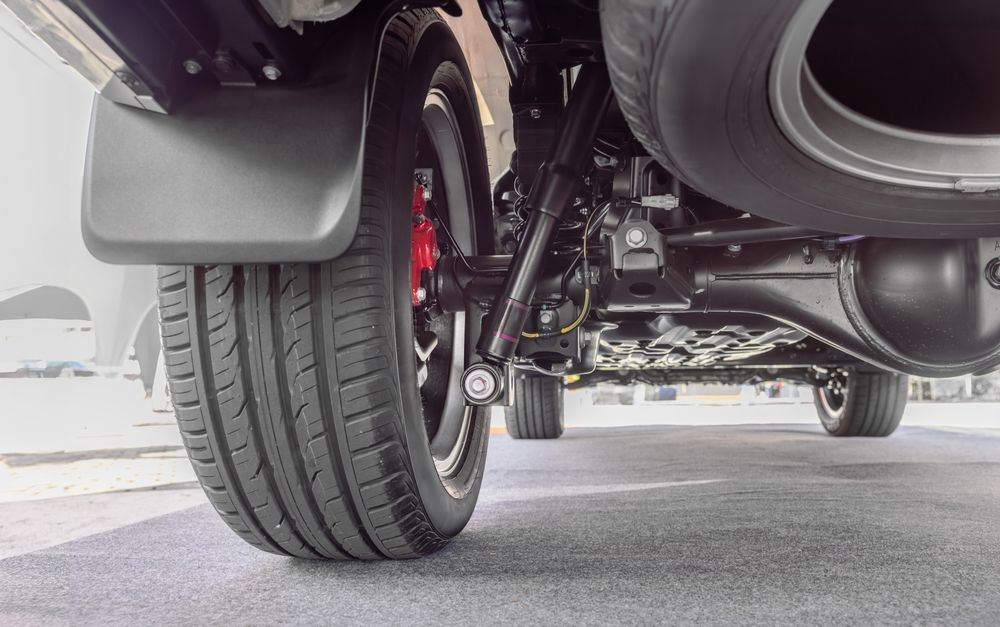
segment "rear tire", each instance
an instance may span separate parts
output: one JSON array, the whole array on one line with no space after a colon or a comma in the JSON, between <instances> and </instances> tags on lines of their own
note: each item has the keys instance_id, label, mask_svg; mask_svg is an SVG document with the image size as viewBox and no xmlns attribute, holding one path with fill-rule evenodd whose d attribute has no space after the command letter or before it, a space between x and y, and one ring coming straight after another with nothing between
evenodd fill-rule
<instances>
[{"instance_id":1,"label":"rear tire","mask_svg":"<svg viewBox=\"0 0 1000 627\"><path fill-rule=\"evenodd\" d=\"M564 430L564 413L563 400L564 390L561 380L555 377L518 374L515 379L514 406L504 408L507 431L513 439L555 439L561 436Z\"/></svg>"},{"instance_id":2,"label":"rear tire","mask_svg":"<svg viewBox=\"0 0 1000 627\"><path fill-rule=\"evenodd\" d=\"M814 399L816 408L823 427L832 435L840 437L885 437L893 433L900 423L908 397L908 376L886 372L868 372L846 371L837 375L828 385L814 387Z\"/></svg>"},{"instance_id":3,"label":"rear tire","mask_svg":"<svg viewBox=\"0 0 1000 627\"><path fill-rule=\"evenodd\" d=\"M471 208L490 205L485 153L472 84L460 49L448 27L431 10L415 10L392 19L384 37L366 136L359 227L348 252L330 262L307 264L161 267L159 278L160 323L170 390L184 441L197 476L220 516L244 541L269 552L307 558L366 559L417 557L438 550L467 524L477 500L488 438L488 413L456 403L448 392L449 368L460 373L464 363L463 317L439 316L451 334L415 350L434 320L411 302L410 250L415 167L439 167L436 141L447 142L463 180L450 179L445 168L435 181L441 195L437 217L451 225L471 250L490 251L490 220L476 221ZM450 121L453 130L428 132L430 119ZM437 373L433 391L426 385L428 368ZM441 344L447 344L443 366L437 358Z\"/></svg>"}]
</instances>

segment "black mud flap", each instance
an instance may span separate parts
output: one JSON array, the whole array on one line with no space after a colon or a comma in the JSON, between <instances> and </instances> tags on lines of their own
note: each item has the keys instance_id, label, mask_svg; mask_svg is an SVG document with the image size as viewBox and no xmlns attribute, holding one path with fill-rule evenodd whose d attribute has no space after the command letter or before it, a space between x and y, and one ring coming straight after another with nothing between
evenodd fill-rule
<instances>
[{"instance_id":1,"label":"black mud flap","mask_svg":"<svg viewBox=\"0 0 1000 627\"><path fill-rule=\"evenodd\" d=\"M83 189L82 230L87 247L99 260L128 264L177 263L307 262L329 259L340 255L353 239L359 215L359 192L369 88L383 30L393 12L386 5L381 11L354 12L343 20L342 36L330 52L324 73L296 85L222 86L199 93L173 107L168 116L128 107L97 97L93 112Z\"/></svg>"}]
</instances>

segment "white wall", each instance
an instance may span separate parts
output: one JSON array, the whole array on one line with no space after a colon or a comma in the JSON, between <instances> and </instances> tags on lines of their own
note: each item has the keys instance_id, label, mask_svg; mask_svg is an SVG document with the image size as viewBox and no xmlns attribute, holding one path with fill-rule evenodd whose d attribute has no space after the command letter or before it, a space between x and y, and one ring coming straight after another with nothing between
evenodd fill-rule
<instances>
[{"instance_id":1,"label":"white wall","mask_svg":"<svg viewBox=\"0 0 1000 627\"><path fill-rule=\"evenodd\" d=\"M49 48L23 27L4 5L0 3L0 66L4 72L0 84L0 290L29 284L61 286L76 292L88 305L96 326L98 362L109 364L122 360L139 321L153 300L154 270L150 267L141 268L106 265L94 259L85 248L80 232L80 203L83 168L93 91L89 84L64 65Z\"/></svg>"}]
</instances>

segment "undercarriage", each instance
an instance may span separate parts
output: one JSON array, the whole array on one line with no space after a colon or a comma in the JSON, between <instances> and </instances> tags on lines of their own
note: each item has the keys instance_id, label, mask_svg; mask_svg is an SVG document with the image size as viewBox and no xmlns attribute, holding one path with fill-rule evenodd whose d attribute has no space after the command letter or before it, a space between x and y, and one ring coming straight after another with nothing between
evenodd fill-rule
<instances>
[{"instance_id":1,"label":"undercarriage","mask_svg":"<svg viewBox=\"0 0 1000 627\"><path fill-rule=\"evenodd\" d=\"M500 400L509 365L554 375L589 375L593 371L737 366L749 358L791 366L781 348L820 340L817 364L862 362L900 372L936 377L987 372L1000 364L1000 320L996 313L1000 247L994 239L955 239L958 234L1000 235L988 140L981 139L978 164L930 211L911 193L913 208L890 211L875 227L842 211L839 223L814 210L817 201L801 198L794 222L747 189L741 202L727 204L713 189L728 176L721 156L711 185L697 185L709 170L695 174L666 149L671 137L651 137L651 121L637 122L634 109L651 98L622 83L622 53L638 42L616 40L625 13L601 13L596 3L565 12L548 3L483 0L480 9L500 48L509 74L513 148L508 169L494 181L491 206L476 207L477 214L492 220L497 258L476 259L452 245L425 278L434 305L458 311L471 299L487 321L477 352ZM112 261L216 262L320 259L345 247L356 220L354 189L361 164L358 143L366 110L337 93L369 90L367 72L343 73L344 53L366 67L377 47L377 31L400 7L379 1L325 8L294 2L267 3L222 13L210 9L117 9L102 2L9 3L73 65L86 67L104 97L97 102L85 198L84 233L93 252ZM789 47L799 46L812 89L826 89L870 115L936 132L939 144L956 114L949 102L927 103L907 121L879 93L874 77L860 74L866 93L842 83L827 60L840 52L830 38L850 26L860 39L891 30L906 47L910 35L890 20L891 10L868 11L848 0L823 13L829 2L807 2L789 19L776 63L789 63ZM302 206L299 218L264 233L248 230L275 211L244 173L268 171L268 194ZM297 129L320 127L331 106L343 123L305 155ZM972 4L948 23L945 35L977 37ZM980 107L971 126L955 132L989 132L989 115ZM787 130L795 113L771 94L778 121ZM204 160L236 153L246 166L240 171ZM84 56L95 38L108 47L96 62ZM781 12L761 4L744 11L778 20ZM651 40L650 60L677 42ZM150 228L163 212L181 213L178 220ZM155 193L158 188L180 190L185 203ZM915 76L899 75L896 89L912 89ZM745 16L736 10L725 20L736 30ZM220 228L201 232L207 210ZM942 188L929 179L912 182L914 189ZM941 165L973 158L953 151ZM798 42L812 28L815 36L807 50ZM456 16L464 8L447 2L441 8ZM758 314L744 330L739 321L744 314ZM162 167L165 154L188 155ZM456 266L466 278L436 270ZM670 13L657 7L651 17L664 20ZM913 19L931 19L930 5ZM466 6L464 21L481 19ZM775 65L772 83L784 76ZM970 205L976 219L962 217Z\"/></svg>"},{"instance_id":2,"label":"undercarriage","mask_svg":"<svg viewBox=\"0 0 1000 627\"><path fill-rule=\"evenodd\" d=\"M354 511L310 514L348 520L362 534L304 539L319 556L396 557L430 553L461 528L471 511L485 455L485 406L506 405L516 437L559 437L563 390L602 383L754 382L781 379L813 385L823 426L833 435L889 435L906 405L907 375L938 377L988 373L1000 366L1000 147L996 88L981 76L998 43L986 35L1000 20L997 10L964 0L945 15L931 2L890 2L876 9L855 0L619 2L527 0L320 3L285 0L207 3L6 0L16 13L98 88L84 183L83 234L93 254L109 262L170 264L161 276L161 322L175 402L188 416L192 450L225 455L248 445L227 440L241 430L272 458L299 455L300 474L353 490ZM509 77L509 164L489 183L479 84L442 15L488 25ZM367 515L385 504L357 487L371 460L350 457L389 449L407 452L379 459L384 494L408 494L434 524L402 523L398 547ZM296 542L238 526L254 507L236 502L224 514L241 534L273 551L301 554ZM205 486L242 491L261 478L219 466ZM288 501L312 502L299 483L267 487ZM962 92L965 108L926 84L937 79ZM232 391L234 403L256 417L230 416L219 395ZM897 68L907 54L926 62L927 72ZM431 476L435 497L413 495ZM920 47L932 33L936 55Z\"/></svg>"}]
</instances>

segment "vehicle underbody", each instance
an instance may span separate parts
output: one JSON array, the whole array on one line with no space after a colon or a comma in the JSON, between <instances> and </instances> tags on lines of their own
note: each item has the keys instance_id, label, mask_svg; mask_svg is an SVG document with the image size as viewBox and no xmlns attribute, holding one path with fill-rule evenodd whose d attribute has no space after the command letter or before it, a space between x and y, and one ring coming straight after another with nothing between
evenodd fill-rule
<instances>
[{"instance_id":1,"label":"vehicle underbody","mask_svg":"<svg viewBox=\"0 0 1000 627\"><path fill-rule=\"evenodd\" d=\"M824 394L841 395L852 372L905 390L905 374L938 377L988 373L1000 366L1000 139L1000 90L981 76L1000 45L990 33L1000 10L964 0L942 13L935 2L866 4L858 0L676 2L622 1L481 0L479 7L452 1L408 3L406 11L428 7L488 24L510 78L511 159L487 195L455 191L465 160L459 106L428 91L414 162L404 176L413 205L395 208L413 216L405 293L414 311L418 385L427 403L426 382L440 375L471 407L515 404L515 378L542 376L577 388L607 382L665 385L688 381L738 383L783 379L817 386L831 416L841 411ZM203 282L219 268L232 268L237 299L250 294L258 263L287 269L337 259L370 227L362 209L375 94L393 21L404 8L400 2L140 2L127 6L100 0L7 2L75 66L87 69L104 97L96 100L84 192L84 236L95 255L111 262L179 264L196 268L188 279ZM465 346L459 369L435 371L427 356L443 341L441 320L466 332L448 336L453 352ZM282 292L295 284L298 270L274 269L268 287ZM104 44L98 69L77 57L94 39ZM317 288L326 272L313 264L307 285ZM459 137L452 146L437 143L448 132ZM470 223L454 217L468 202ZM838 417L827 430L847 429Z\"/></svg>"}]
</instances>

